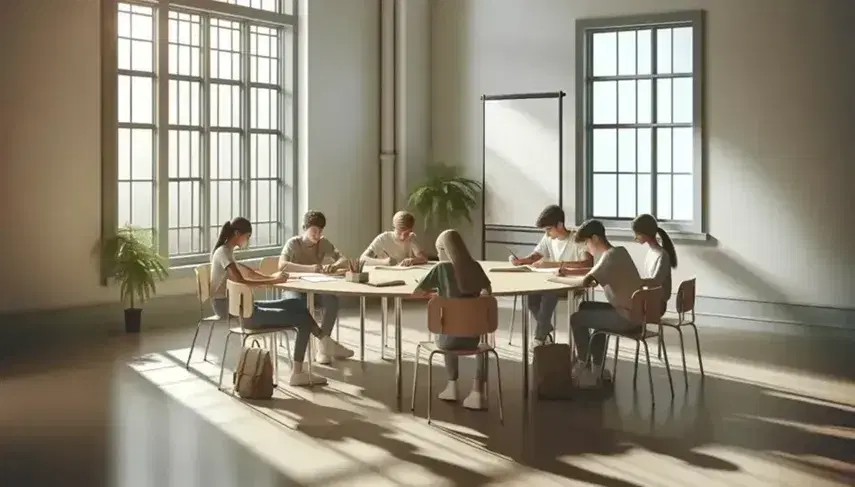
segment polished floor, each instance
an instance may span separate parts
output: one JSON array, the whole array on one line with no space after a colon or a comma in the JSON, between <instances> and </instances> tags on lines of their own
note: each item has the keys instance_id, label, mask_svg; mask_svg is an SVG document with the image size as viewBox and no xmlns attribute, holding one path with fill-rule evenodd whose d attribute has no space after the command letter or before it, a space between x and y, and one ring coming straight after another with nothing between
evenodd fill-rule
<instances>
[{"instance_id":1,"label":"polished floor","mask_svg":"<svg viewBox=\"0 0 855 487\"><path fill-rule=\"evenodd\" d=\"M189 371L183 366L193 328L181 328L113 338L87 346L53 348L2 364L0 371L0 476L3 485L208 487L219 486L477 486L544 485L665 486L814 486L855 484L855 373L851 359L852 341L814 337L782 337L702 328L706 381L700 382L695 353L687 353L688 387L684 381L677 340L670 336L668 349L674 371L675 397L672 402L664 367L653 355L656 406L652 408L645 368L640 369L638 387L633 387L630 349L622 350L614 391L606 397L550 402L521 400L519 335L510 347L505 333L499 333L505 414L505 425L499 423L495 395L488 412L472 412L433 400L434 425L426 424L427 368L422 364L415 416L410 411L414 342L425 338L423 313L415 304L405 310L403 411L394 397L394 362L381 360L378 317L369 317L366 362L352 361L318 369L332 381L328 387L310 390L282 387L271 401L246 403L215 389L224 330L216 330L207 363L198 347ZM358 344L355 316L342 317L342 341ZM444 383L443 368L434 367L434 386ZM463 359L462 376L471 378L472 364ZM237 354L235 345L226 363L230 365ZM508 323L511 310L503 310L503 322ZM567 339L564 324L558 339Z\"/></svg>"}]
</instances>

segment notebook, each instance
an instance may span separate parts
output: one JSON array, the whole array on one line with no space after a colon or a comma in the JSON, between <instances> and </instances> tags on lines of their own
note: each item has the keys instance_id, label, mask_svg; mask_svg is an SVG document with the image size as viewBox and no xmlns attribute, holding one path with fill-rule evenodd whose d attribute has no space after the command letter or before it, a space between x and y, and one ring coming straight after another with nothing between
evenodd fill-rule
<instances>
[{"instance_id":1,"label":"notebook","mask_svg":"<svg viewBox=\"0 0 855 487\"><path fill-rule=\"evenodd\" d=\"M510 266L508 267L501 267L491 268L488 272L532 272L532 269L527 266Z\"/></svg>"},{"instance_id":2,"label":"notebook","mask_svg":"<svg viewBox=\"0 0 855 487\"><path fill-rule=\"evenodd\" d=\"M308 276L301 276L300 279L306 281L315 283L336 281L342 280L340 276L338 277L331 275L310 275Z\"/></svg>"},{"instance_id":3,"label":"notebook","mask_svg":"<svg viewBox=\"0 0 855 487\"><path fill-rule=\"evenodd\" d=\"M405 285L405 281L401 280L392 280L388 281L382 281L368 282L364 284L374 287L391 287Z\"/></svg>"}]
</instances>

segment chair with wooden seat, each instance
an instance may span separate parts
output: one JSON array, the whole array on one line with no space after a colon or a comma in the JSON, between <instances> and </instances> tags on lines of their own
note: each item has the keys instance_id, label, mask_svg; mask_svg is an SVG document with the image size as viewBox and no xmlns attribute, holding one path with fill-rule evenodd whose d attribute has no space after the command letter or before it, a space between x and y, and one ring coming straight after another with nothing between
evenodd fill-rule
<instances>
[{"instance_id":1,"label":"chair with wooden seat","mask_svg":"<svg viewBox=\"0 0 855 487\"><path fill-rule=\"evenodd\" d=\"M654 390L652 368L649 351L648 340L659 337L661 333L661 296L663 291L662 287L650 287L636 290L632 297L632 307L630 315L631 322L638 324L640 328L638 332L630 332L626 333L607 330L593 329L591 335L588 348L589 356L584 359L590 361L590 353L594 338L598 335L602 335L606 337L604 341L605 355L598 374L602 376L605 366L605 361L608 351L608 336L615 336L615 351L613 380L616 380L617 364L619 352L619 338L626 338L636 341L633 382L634 386L637 382L640 346L643 345L647 362L651 401L654 402ZM673 400L674 394L673 380L666 350L662 349L672 398ZM657 327L656 331L649 330L647 325L653 325Z\"/></svg>"},{"instance_id":2,"label":"chair with wooden seat","mask_svg":"<svg viewBox=\"0 0 855 487\"><path fill-rule=\"evenodd\" d=\"M678 289L676 300L676 304L677 318L663 317L661 321L662 326L668 327L676 329L679 335L683 365L685 385L688 387L688 376L686 362L685 348L682 327L691 327L694 332L700 372L702 380L705 377L698 331L695 321L696 279L692 278L681 283ZM660 334L659 347L660 357L665 349L664 336Z\"/></svg>"},{"instance_id":3,"label":"chair with wooden seat","mask_svg":"<svg viewBox=\"0 0 855 487\"><path fill-rule=\"evenodd\" d=\"M295 331L297 326L284 323L280 326L259 328L252 328L252 318L254 310L254 299L252 289L247 285L228 280L227 284L229 313L229 325L235 318L238 322L238 327L230 327L225 339L223 355L221 361L221 370L217 388L222 389L222 383L225 361L231 336L236 335L241 337L242 348L246 346L247 340L251 337L268 335L271 339L273 351L277 346L277 335L282 332ZM309 340L307 353L308 373L312 375L312 340ZM279 354L274 352L274 378L278 383L279 361Z\"/></svg>"},{"instance_id":4,"label":"chair with wooden seat","mask_svg":"<svg viewBox=\"0 0 855 487\"><path fill-rule=\"evenodd\" d=\"M429 333L437 335L442 334L457 336L479 336L483 338L477 348L470 350L440 350L433 341L421 342L417 344L414 371L411 410L414 412L418 379L419 361L423 350L428 352L428 395L427 422L431 423L431 406L433 398L432 383L432 362L435 355L484 356L485 368L489 365L488 358L490 354L494 355L496 362L496 374L498 397L499 419L503 424L503 404L499 357L495 349L486 338L495 332L498 326L498 306L496 298L491 296L482 296L475 298L447 298L435 296L428 302L427 317Z\"/></svg>"},{"instance_id":5,"label":"chair with wooden seat","mask_svg":"<svg viewBox=\"0 0 855 487\"><path fill-rule=\"evenodd\" d=\"M213 329L216 324L220 323L224 324L228 322L228 317L222 317L212 314L210 303L211 264L203 264L198 266L194 269L196 281L196 292L199 304L200 316L189 351L186 366L188 370L200 328L204 324L209 325L208 334L203 361L207 361L207 356L211 341Z\"/></svg>"}]
</instances>

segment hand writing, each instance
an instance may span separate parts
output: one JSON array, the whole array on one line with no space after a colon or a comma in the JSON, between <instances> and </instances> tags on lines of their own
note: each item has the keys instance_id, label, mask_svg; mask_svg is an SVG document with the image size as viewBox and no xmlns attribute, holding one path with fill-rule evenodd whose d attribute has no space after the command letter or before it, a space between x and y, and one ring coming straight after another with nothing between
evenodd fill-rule
<instances>
[{"instance_id":1,"label":"hand writing","mask_svg":"<svg viewBox=\"0 0 855 487\"><path fill-rule=\"evenodd\" d=\"M514 256L510 256L509 258L509 262L515 266L523 265L522 264L522 260Z\"/></svg>"},{"instance_id":2,"label":"hand writing","mask_svg":"<svg viewBox=\"0 0 855 487\"><path fill-rule=\"evenodd\" d=\"M402 260L399 265L404 267L408 267L413 265L414 261L415 260L411 258L407 258L403 260Z\"/></svg>"}]
</instances>

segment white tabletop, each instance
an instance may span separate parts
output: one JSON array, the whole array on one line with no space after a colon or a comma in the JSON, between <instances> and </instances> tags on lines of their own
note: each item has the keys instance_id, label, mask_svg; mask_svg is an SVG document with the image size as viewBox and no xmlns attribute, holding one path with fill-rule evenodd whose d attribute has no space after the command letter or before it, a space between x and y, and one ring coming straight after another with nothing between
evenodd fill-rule
<instances>
[{"instance_id":1,"label":"white tabletop","mask_svg":"<svg viewBox=\"0 0 855 487\"><path fill-rule=\"evenodd\" d=\"M406 297L412 295L418 281L428 273L430 266L420 266L411 268L386 269L366 266L365 271L369 273L369 282L380 282L396 280L405 281L402 285L386 287L376 287L365 284L347 282L343 278L324 282L314 282L300 278L302 276L316 276L317 274L292 273L291 278L286 283L278 284L277 287L288 290L307 293L339 295L343 296ZM484 261L480 264L485 268L492 283L492 295L499 296L526 295L552 291L559 292L582 288L582 278L563 278L564 282L552 282L547 279L554 277L554 273L538 272L490 272L490 269L510 267L508 262Z\"/></svg>"}]
</instances>

